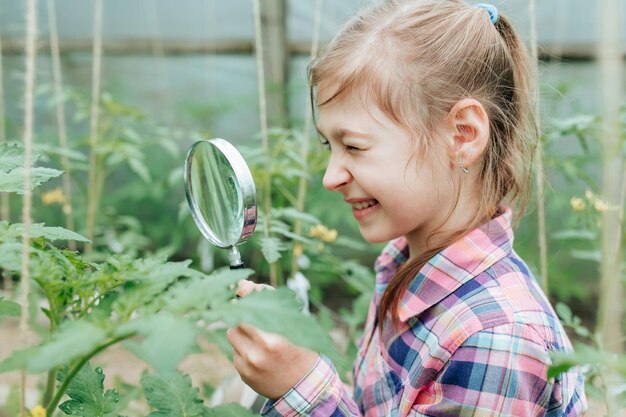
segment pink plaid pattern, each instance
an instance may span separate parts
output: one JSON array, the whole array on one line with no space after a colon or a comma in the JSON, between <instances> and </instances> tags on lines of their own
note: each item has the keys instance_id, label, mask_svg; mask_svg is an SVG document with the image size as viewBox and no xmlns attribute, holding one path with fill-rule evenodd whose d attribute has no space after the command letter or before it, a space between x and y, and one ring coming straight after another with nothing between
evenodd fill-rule
<instances>
[{"instance_id":1,"label":"pink plaid pattern","mask_svg":"<svg viewBox=\"0 0 626 417\"><path fill-rule=\"evenodd\" d=\"M380 319L377 314L378 303L388 283L408 256L408 245L403 237L390 242L376 262L376 288L353 370L355 383L354 396L349 395L328 358L322 356L307 376L276 402L268 402L262 411L264 416L365 417L453 417L478 417L583 416L587 408L582 375L573 369L552 380L546 380L551 351L570 351L571 345L554 311L527 267L512 249L511 211L507 209L497 217L471 232L432 258L418 273L402 298L398 312L403 326L398 330L392 328L389 318Z\"/></svg>"}]
</instances>

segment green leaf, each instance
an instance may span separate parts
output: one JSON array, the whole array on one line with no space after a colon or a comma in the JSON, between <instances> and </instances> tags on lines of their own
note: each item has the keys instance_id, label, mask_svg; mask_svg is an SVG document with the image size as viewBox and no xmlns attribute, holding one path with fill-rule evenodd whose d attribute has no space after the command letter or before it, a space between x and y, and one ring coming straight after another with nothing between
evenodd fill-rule
<instances>
[{"instance_id":1,"label":"green leaf","mask_svg":"<svg viewBox=\"0 0 626 417\"><path fill-rule=\"evenodd\" d=\"M128 162L131 169L134 172L146 183L150 183L151 177L147 166L142 160L134 158L130 158Z\"/></svg>"},{"instance_id":2,"label":"green leaf","mask_svg":"<svg viewBox=\"0 0 626 417\"><path fill-rule=\"evenodd\" d=\"M177 313L186 313L190 311L203 311L215 303L227 301L234 297L234 290L229 287L243 279L247 279L255 271L248 269L232 270L225 268L217 271L208 276L199 276L177 283L170 289L164 299L165 308L170 311Z\"/></svg>"},{"instance_id":3,"label":"green leaf","mask_svg":"<svg viewBox=\"0 0 626 417\"><path fill-rule=\"evenodd\" d=\"M85 321L72 321L63 325L50 341L41 346L37 356L29 361L27 369L33 372L39 372L46 371L60 365L68 363L73 360L90 352L100 344L106 340L107 336L106 332L102 329L92 324Z\"/></svg>"},{"instance_id":4,"label":"green leaf","mask_svg":"<svg viewBox=\"0 0 626 417\"><path fill-rule=\"evenodd\" d=\"M232 362L233 360L233 350L227 337L227 328L213 328L208 331L204 332L204 336L209 343L217 346L222 353Z\"/></svg>"},{"instance_id":5,"label":"green leaf","mask_svg":"<svg viewBox=\"0 0 626 417\"><path fill-rule=\"evenodd\" d=\"M10 243L4 243L0 244L0 268L1 268L7 271L21 271L21 256L23 249L23 244L16 242L12 242Z\"/></svg>"},{"instance_id":6,"label":"green leaf","mask_svg":"<svg viewBox=\"0 0 626 417\"><path fill-rule=\"evenodd\" d=\"M66 393L71 399L60 404L59 408L66 414L74 416L87 417L104 417L118 410L119 394L116 389L111 389L104 392L103 383L105 376L101 368L92 369L88 361L75 376L69 384ZM65 372L59 372L58 381L62 383L66 375Z\"/></svg>"},{"instance_id":7,"label":"green leaf","mask_svg":"<svg viewBox=\"0 0 626 417\"><path fill-rule=\"evenodd\" d=\"M0 297L0 317L6 316L19 317L21 312L21 306L14 302Z\"/></svg>"},{"instance_id":8,"label":"green leaf","mask_svg":"<svg viewBox=\"0 0 626 417\"><path fill-rule=\"evenodd\" d=\"M589 129L595 125L599 119L594 115L579 114L572 117L564 119L556 119L552 121L553 127L560 131L562 135L579 132L585 131Z\"/></svg>"},{"instance_id":9,"label":"green leaf","mask_svg":"<svg viewBox=\"0 0 626 417\"><path fill-rule=\"evenodd\" d=\"M114 310L124 317L128 317L135 310L150 304L161 293L170 285L180 277L186 277L203 276L205 275L193 269L187 268L191 261L175 262L169 262L165 263L161 260L155 259L141 259L133 262L131 267L124 271L124 279L132 282L118 298L113 305Z\"/></svg>"},{"instance_id":10,"label":"green leaf","mask_svg":"<svg viewBox=\"0 0 626 417\"><path fill-rule=\"evenodd\" d=\"M595 367L600 367L607 370L621 374L626 375L626 358L611 352L606 351L595 347L580 343L577 343L573 352L554 352L550 354L552 360L552 364L548 371L548 378L556 377L560 373L565 372L569 369L576 366L589 365Z\"/></svg>"},{"instance_id":11,"label":"green leaf","mask_svg":"<svg viewBox=\"0 0 626 417\"><path fill-rule=\"evenodd\" d=\"M210 322L220 320L231 325L235 325L241 322L247 323L265 331L281 334L297 345L309 348L326 354L338 363L343 361L326 332L317 322L313 316L303 314L299 305L295 299L292 291L286 288L278 288L280 289L255 292L234 302L228 302L217 305L209 312L205 313L205 319Z\"/></svg>"},{"instance_id":12,"label":"green leaf","mask_svg":"<svg viewBox=\"0 0 626 417\"><path fill-rule=\"evenodd\" d=\"M12 352L10 356L9 356L0 363L0 373L21 369L25 368L28 361L38 353L39 347L37 346L34 346L20 350Z\"/></svg>"},{"instance_id":13,"label":"green leaf","mask_svg":"<svg viewBox=\"0 0 626 417\"><path fill-rule=\"evenodd\" d=\"M24 151L22 147L16 143L0 143L0 171L7 172L18 167L22 167L24 164Z\"/></svg>"},{"instance_id":14,"label":"green leaf","mask_svg":"<svg viewBox=\"0 0 626 417\"><path fill-rule=\"evenodd\" d=\"M193 351L196 334L196 329L188 320L177 317L167 312L162 312L155 315L129 322L121 326L117 331L121 334L135 332L144 337L141 342L127 341L124 345L137 356L148 363L159 372L166 372L175 369L185 355Z\"/></svg>"},{"instance_id":15,"label":"green leaf","mask_svg":"<svg viewBox=\"0 0 626 417\"><path fill-rule=\"evenodd\" d=\"M600 250L576 250L576 249L571 251L571 256L577 259L585 260L594 261L598 263L601 263L601 254Z\"/></svg>"},{"instance_id":16,"label":"green leaf","mask_svg":"<svg viewBox=\"0 0 626 417\"><path fill-rule=\"evenodd\" d=\"M72 321L63 324L50 340L40 345L15 352L0 364L0 372L10 371L21 368L25 368L29 371L34 373L46 371L60 365L65 364L91 351L106 339L105 331L85 321Z\"/></svg>"},{"instance_id":17,"label":"green leaf","mask_svg":"<svg viewBox=\"0 0 626 417\"><path fill-rule=\"evenodd\" d=\"M321 222L318 218L308 213L302 212L292 207L288 207L286 208L276 209L272 212L275 216L293 220L299 220L305 223L314 224L320 224Z\"/></svg>"},{"instance_id":18,"label":"green leaf","mask_svg":"<svg viewBox=\"0 0 626 417\"><path fill-rule=\"evenodd\" d=\"M7 172L0 174L0 192L14 192L22 195L24 191L24 178L25 168L19 167ZM31 189L53 178L60 176L63 172L58 170L49 168L38 167L36 168L32 168L31 173Z\"/></svg>"},{"instance_id":19,"label":"green leaf","mask_svg":"<svg viewBox=\"0 0 626 417\"><path fill-rule=\"evenodd\" d=\"M555 309L558 314L559 317L566 323L572 323L573 321L573 314L570 308L565 304L561 302L560 302L556 304Z\"/></svg>"},{"instance_id":20,"label":"green leaf","mask_svg":"<svg viewBox=\"0 0 626 417\"><path fill-rule=\"evenodd\" d=\"M358 251L364 251L368 249L368 246L362 241L350 238L345 236L339 235L336 240L333 244L335 246L339 246L351 249Z\"/></svg>"},{"instance_id":21,"label":"green leaf","mask_svg":"<svg viewBox=\"0 0 626 417\"><path fill-rule=\"evenodd\" d=\"M282 242L278 238L273 236L268 237L262 236L259 241L263 255L268 263L273 263L282 257L281 256L280 251L287 249Z\"/></svg>"},{"instance_id":22,"label":"green leaf","mask_svg":"<svg viewBox=\"0 0 626 417\"><path fill-rule=\"evenodd\" d=\"M580 230L576 229L569 229L567 230L563 230L553 233L552 237L556 239L561 239L565 240L570 239L593 240L597 239L597 233L593 231L581 229Z\"/></svg>"},{"instance_id":23,"label":"green leaf","mask_svg":"<svg viewBox=\"0 0 626 417\"><path fill-rule=\"evenodd\" d=\"M256 414L238 404L227 404L216 407L208 409L204 417L258 417L258 414Z\"/></svg>"},{"instance_id":24,"label":"green leaf","mask_svg":"<svg viewBox=\"0 0 626 417\"><path fill-rule=\"evenodd\" d=\"M40 153L50 155L56 155L66 157L71 160L78 161L88 161L88 157L84 154L78 151L70 149L62 148L58 146L53 146L46 144L36 144L34 147L35 150Z\"/></svg>"},{"instance_id":25,"label":"green leaf","mask_svg":"<svg viewBox=\"0 0 626 417\"><path fill-rule=\"evenodd\" d=\"M29 230L31 238L38 238L42 237L50 241L61 240L73 240L81 242L90 242L87 238L75 232L59 227L48 227L41 223L36 224L32 224ZM11 238L22 237L24 232L24 225L20 223L10 224L8 228L4 229L0 228L0 240L7 240Z\"/></svg>"},{"instance_id":26,"label":"green leaf","mask_svg":"<svg viewBox=\"0 0 626 417\"><path fill-rule=\"evenodd\" d=\"M149 405L157 410L149 414L148 417L201 417L205 415L207 409L199 397L199 389L192 387L189 375L183 375L178 372L172 372L164 375L152 374L144 374L141 379L141 384L144 390L144 393Z\"/></svg>"}]
</instances>

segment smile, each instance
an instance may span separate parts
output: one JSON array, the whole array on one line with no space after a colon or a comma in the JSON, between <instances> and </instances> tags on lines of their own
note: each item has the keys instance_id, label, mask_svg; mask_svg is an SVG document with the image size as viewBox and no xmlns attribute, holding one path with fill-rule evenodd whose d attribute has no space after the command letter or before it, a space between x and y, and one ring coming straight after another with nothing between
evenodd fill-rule
<instances>
[{"instance_id":1,"label":"smile","mask_svg":"<svg viewBox=\"0 0 626 417\"><path fill-rule=\"evenodd\" d=\"M352 212L354 216L357 220L361 220L369 216L378 209L380 205L379 205L378 201L374 200L370 200L368 201L364 201L353 203L351 203L352 207Z\"/></svg>"},{"instance_id":2,"label":"smile","mask_svg":"<svg viewBox=\"0 0 626 417\"><path fill-rule=\"evenodd\" d=\"M354 210L361 210L377 204L379 203L375 200L369 200L371 201L366 201L354 203L351 204Z\"/></svg>"}]
</instances>

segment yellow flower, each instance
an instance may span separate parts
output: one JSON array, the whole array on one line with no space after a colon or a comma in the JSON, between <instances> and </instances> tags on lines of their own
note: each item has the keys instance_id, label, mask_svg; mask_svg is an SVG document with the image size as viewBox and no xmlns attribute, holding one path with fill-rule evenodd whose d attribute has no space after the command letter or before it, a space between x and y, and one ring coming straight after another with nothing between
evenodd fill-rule
<instances>
[{"instance_id":1,"label":"yellow flower","mask_svg":"<svg viewBox=\"0 0 626 417\"><path fill-rule=\"evenodd\" d=\"M581 198L577 197L572 197L570 201L570 204L574 212L585 210L586 206L586 205L585 201Z\"/></svg>"},{"instance_id":2,"label":"yellow flower","mask_svg":"<svg viewBox=\"0 0 626 417\"><path fill-rule=\"evenodd\" d=\"M585 196L588 200L592 200L594 197L594 196L593 192L589 189L588 188L585 192Z\"/></svg>"},{"instance_id":3,"label":"yellow flower","mask_svg":"<svg viewBox=\"0 0 626 417\"><path fill-rule=\"evenodd\" d=\"M46 417L46 410L43 406L39 405L36 405L31 411L31 417Z\"/></svg>"},{"instance_id":4,"label":"yellow flower","mask_svg":"<svg viewBox=\"0 0 626 417\"><path fill-rule=\"evenodd\" d=\"M44 205L49 205L57 203L59 204L63 204L67 201L62 191L59 187L55 189L42 194L42 201Z\"/></svg>"},{"instance_id":5,"label":"yellow flower","mask_svg":"<svg viewBox=\"0 0 626 417\"><path fill-rule=\"evenodd\" d=\"M303 251L302 245L300 243L296 243L294 246L293 253L295 257L298 257L302 255Z\"/></svg>"},{"instance_id":6,"label":"yellow flower","mask_svg":"<svg viewBox=\"0 0 626 417\"><path fill-rule=\"evenodd\" d=\"M607 203L601 199L596 199L596 200L594 203L594 207L597 211L602 212L609 210L609 207Z\"/></svg>"},{"instance_id":7,"label":"yellow flower","mask_svg":"<svg viewBox=\"0 0 626 417\"><path fill-rule=\"evenodd\" d=\"M309 231L309 236L321 239L322 241L329 242L334 242L337 238L337 231L334 229L328 229L325 225L317 224L319 225L312 226Z\"/></svg>"},{"instance_id":8,"label":"yellow flower","mask_svg":"<svg viewBox=\"0 0 626 417\"><path fill-rule=\"evenodd\" d=\"M309 231L309 236L312 237L319 237L324 233L325 229L325 228L323 225L319 224L318 225L312 226Z\"/></svg>"},{"instance_id":9,"label":"yellow flower","mask_svg":"<svg viewBox=\"0 0 626 417\"><path fill-rule=\"evenodd\" d=\"M337 238L337 230L333 229L329 230L326 230L326 234L325 232L321 237L323 241L328 242L334 242Z\"/></svg>"}]
</instances>

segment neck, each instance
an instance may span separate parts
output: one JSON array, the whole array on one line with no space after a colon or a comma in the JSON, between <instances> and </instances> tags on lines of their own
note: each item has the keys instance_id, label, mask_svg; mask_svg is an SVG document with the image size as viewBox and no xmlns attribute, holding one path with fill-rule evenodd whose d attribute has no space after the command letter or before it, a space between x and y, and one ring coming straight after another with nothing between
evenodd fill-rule
<instances>
[{"instance_id":1,"label":"neck","mask_svg":"<svg viewBox=\"0 0 626 417\"><path fill-rule=\"evenodd\" d=\"M460 199L453 212L449 214L444 211L440 218L430 224L430 228L426 227L415 230L405 236L408 242L409 250L409 262L425 254L435 248L443 248L448 246L470 231L488 220L488 214L484 213L479 213L478 197Z\"/></svg>"}]
</instances>

